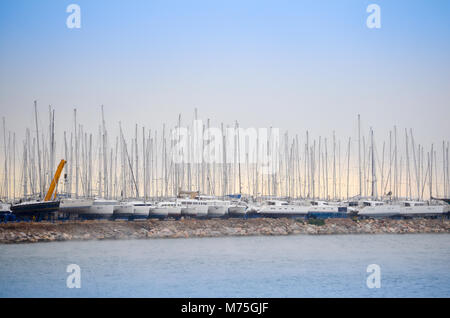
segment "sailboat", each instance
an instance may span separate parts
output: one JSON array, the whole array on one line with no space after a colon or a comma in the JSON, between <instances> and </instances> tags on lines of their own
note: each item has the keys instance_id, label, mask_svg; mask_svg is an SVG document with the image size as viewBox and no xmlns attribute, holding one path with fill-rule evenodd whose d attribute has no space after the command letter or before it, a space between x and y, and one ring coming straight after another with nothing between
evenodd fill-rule
<instances>
[{"instance_id":1,"label":"sailboat","mask_svg":"<svg viewBox=\"0 0 450 318\"><path fill-rule=\"evenodd\" d=\"M238 160L239 192L239 194L235 194L227 195L233 201L229 203L228 212L228 216L231 217L245 217L246 215L248 206L245 202L241 201L242 196L242 192L241 173L240 160ZM240 144L239 127L238 122L236 122L237 136L237 150L238 158L240 159L241 154L240 153Z\"/></svg>"},{"instance_id":2,"label":"sailboat","mask_svg":"<svg viewBox=\"0 0 450 318\"><path fill-rule=\"evenodd\" d=\"M208 217L211 218L223 217L227 215L229 206L230 206L230 201L223 200L219 200L211 196L199 196L198 199L201 200L206 201L208 207L207 214Z\"/></svg>"},{"instance_id":3,"label":"sailboat","mask_svg":"<svg viewBox=\"0 0 450 318\"><path fill-rule=\"evenodd\" d=\"M285 201L275 200L266 200L262 206L256 209L256 215L259 216L273 218L287 217L288 218L304 218L308 213L311 207L307 206L292 205Z\"/></svg>"},{"instance_id":4,"label":"sailboat","mask_svg":"<svg viewBox=\"0 0 450 318\"><path fill-rule=\"evenodd\" d=\"M0 200L0 222L5 221L8 219L9 219L10 214L11 216L10 204L4 202Z\"/></svg>"},{"instance_id":5,"label":"sailboat","mask_svg":"<svg viewBox=\"0 0 450 318\"><path fill-rule=\"evenodd\" d=\"M431 196L431 200L437 200L442 201L448 204L450 204L450 198L435 198Z\"/></svg>"},{"instance_id":6,"label":"sailboat","mask_svg":"<svg viewBox=\"0 0 450 318\"><path fill-rule=\"evenodd\" d=\"M231 217L245 217L248 206L245 202L240 199L242 198L241 194L236 194L238 195L228 195L229 198L233 199L230 204L229 208L228 209L228 216Z\"/></svg>"},{"instance_id":7,"label":"sailboat","mask_svg":"<svg viewBox=\"0 0 450 318\"><path fill-rule=\"evenodd\" d=\"M12 204L11 209L12 213L19 219L25 219L30 217L34 217L40 219L44 217L48 216L58 211L60 205L60 201L55 199L56 197L56 193L55 189L60 177L62 170L66 162L63 158L59 164L56 171L52 181L49 189L43 201L36 200L23 202L16 204ZM55 193L53 201L51 200L54 193Z\"/></svg>"},{"instance_id":8,"label":"sailboat","mask_svg":"<svg viewBox=\"0 0 450 318\"><path fill-rule=\"evenodd\" d=\"M181 216L182 204L176 201L162 201L164 202L160 202L155 206L151 207L150 210L149 216L152 218L164 218L168 217L175 218L180 218Z\"/></svg>"}]
</instances>

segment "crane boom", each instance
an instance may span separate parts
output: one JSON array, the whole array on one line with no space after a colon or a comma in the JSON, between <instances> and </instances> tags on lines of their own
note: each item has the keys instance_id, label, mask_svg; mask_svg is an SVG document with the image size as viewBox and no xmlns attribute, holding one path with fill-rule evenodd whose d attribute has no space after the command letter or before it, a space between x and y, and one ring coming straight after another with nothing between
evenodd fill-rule
<instances>
[{"instance_id":1,"label":"crane boom","mask_svg":"<svg viewBox=\"0 0 450 318\"><path fill-rule=\"evenodd\" d=\"M56 186L58 182L62 171L66 162L64 159L62 159L59 164L56 171L50 186L48 191L44 199L44 201L49 201L51 198Z\"/></svg>"}]
</instances>

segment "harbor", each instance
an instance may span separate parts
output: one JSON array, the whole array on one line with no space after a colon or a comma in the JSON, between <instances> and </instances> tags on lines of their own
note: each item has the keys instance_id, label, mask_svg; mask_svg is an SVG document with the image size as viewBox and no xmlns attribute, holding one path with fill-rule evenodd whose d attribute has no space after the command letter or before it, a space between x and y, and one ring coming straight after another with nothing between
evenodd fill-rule
<instances>
[{"instance_id":1,"label":"harbor","mask_svg":"<svg viewBox=\"0 0 450 318\"><path fill-rule=\"evenodd\" d=\"M400 147L397 126L393 127L379 151L372 126L365 135L361 128L361 117L357 116L357 143L348 138L346 154L341 154L341 142L333 130L331 138L319 136L316 140L307 129L303 142L297 133L291 137L287 130L283 136L279 130L272 127L265 129L241 128L237 120L233 125L220 124L220 128L214 127L209 118L203 123L195 108L193 120L183 124L181 114L173 127L163 126L162 131L135 125L133 138L126 137L122 123L118 122L118 135L114 137L107 128L104 106L99 107L99 128L97 141L77 119L77 109L73 108L73 127L65 127L60 140L55 132L55 108L48 106L48 129L43 129L36 100L33 109L34 128L26 128L21 153L16 145L16 132L7 130L6 118L3 118L3 154L0 222L78 220L129 220L161 219L268 218L319 219L375 218L408 219L414 218L449 219L449 141L443 141L440 154L433 143L428 150L415 142L413 131L405 129L404 147Z\"/></svg>"}]
</instances>

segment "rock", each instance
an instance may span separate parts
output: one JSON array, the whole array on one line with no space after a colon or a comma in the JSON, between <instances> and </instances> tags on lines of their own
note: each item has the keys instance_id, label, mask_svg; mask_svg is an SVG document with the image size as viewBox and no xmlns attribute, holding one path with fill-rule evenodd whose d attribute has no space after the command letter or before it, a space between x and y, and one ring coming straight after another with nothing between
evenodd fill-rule
<instances>
[{"instance_id":1,"label":"rock","mask_svg":"<svg viewBox=\"0 0 450 318\"><path fill-rule=\"evenodd\" d=\"M104 221L89 221L83 222L77 221L54 223L16 223L0 224L0 243L30 242L102 239L166 238L207 237L231 236L270 235L282 235L305 234L314 235L362 233L450 233L450 220L432 220L428 219L394 220L387 219L375 220L326 219L323 225L308 224L302 220L284 219L219 219L203 220L189 219L156 221L158 220L146 220L142 222L134 222L122 221L118 222Z\"/></svg>"}]
</instances>

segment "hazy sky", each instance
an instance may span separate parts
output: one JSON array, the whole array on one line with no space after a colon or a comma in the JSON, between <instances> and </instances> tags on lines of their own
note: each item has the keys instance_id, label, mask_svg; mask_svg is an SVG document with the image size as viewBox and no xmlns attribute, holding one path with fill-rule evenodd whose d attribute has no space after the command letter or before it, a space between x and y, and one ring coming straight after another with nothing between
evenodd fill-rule
<instances>
[{"instance_id":1,"label":"hazy sky","mask_svg":"<svg viewBox=\"0 0 450 318\"><path fill-rule=\"evenodd\" d=\"M72 108L77 106L80 121L96 134L100 120L100 104L105 105L106 118L109 130L115 130L120 119L129 133L135 123L152 128L160 128L164 122L174 125L180 112L185 122L192 120L194 107L198 107L201 118L212 118L216 126L223 122L229 124L238 119L243 127L263 127L272 126L303 134L307 128L314 135L330 136L334 129L339 136L355 136L357 113L361 114L364 127L374 126L377 139L385 138L392 125L414 129L418 143L441 142L450 138L450 1L357 1L242 1L168 1L105 1L99 0L45 1L1 0L0 5L0 116L6 117L8 128L22 134L25 127L33 125L33 100L38 100L41 121L46 124L48 104L56 108L56 131L61 132L72 124ZM81 8L81 29L66 28L66 6L76 2ZM371 2L381 6L381 29L368 29L366 8Z\"/></svg>"}]
</instances>

